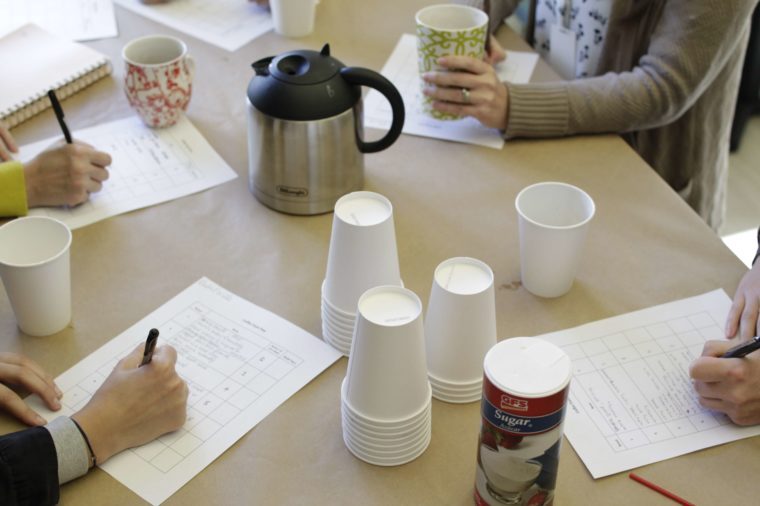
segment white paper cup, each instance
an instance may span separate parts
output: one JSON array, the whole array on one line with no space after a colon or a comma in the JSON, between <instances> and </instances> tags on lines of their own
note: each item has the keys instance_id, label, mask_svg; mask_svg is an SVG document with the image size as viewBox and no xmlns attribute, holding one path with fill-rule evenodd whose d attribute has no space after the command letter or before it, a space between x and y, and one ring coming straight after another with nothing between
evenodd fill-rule
<instances>
[{"instance_id":1,"label":"white paper cup","mask_svg":"<svg viewBox=\"0 0 760 506\"><path fill-rule=\"evenodd\" d=\"M288 37L298 38L308 35L314 30L315 12L317 0L270 0L269 3L276 33Z\"/></svg>"},{"instance_id":2,"label":"white paper cup","mask_svg":"<svg viewBox=\"0 0 760 506\"><path fill-rule=\"evenodd\" d=\"M350 352L351 340L351 336L337 330L330 326L329 322L323 320L323 331L329 339L331 341L341 345L341 346L345 346L346 350Z\"/></svg>"},{"instance_id":3,"label":"white paper cup","mask_svg":"<svg viewBox=\"0 0 760 506\"><path fill-rule=\"evenodd\" d=\"M516 197L515 204L518 215L521 271L522 284L529 291L535 295L543 297L557 297L563 295L569 291L580 267L589 223L595 212L594 202L586 192L574 186L559 182L543 182L526 187Z\"/></svg>"},{"instance_id":4,"label":"white paper cup","mask_svg":"<svg viewBox=\"0 0 760 506\"><path fill-rule=\"evenodd\" d=\"M347 376L346 402L356 411L366 418L382 421L405 420L417 413L430 401L430 385L427 378L422 313L422 305L418 297L408 289L396 286L380 286L367 290L358 301L357 322L350 355Z\"/></svg>"},{"instance_id":5,"label":"white paper cup","mask_svg":"<svg viewBox=\"0 0 760 506\"><path fill-rule=\"evenodd\" d=\"M370 435L366 432L355 426L351 420L344 414L342 417L343 429L353 440L359 443L368 450L380 452L404 452L409 450L423 440L429 431L430 424L428 420L416 430L405 435L399 436L390 436L378 437L375 435Z\"/></svg>"},{"instance_id":6,"label":"white paper cup","mask_svg":"<svg viewBox=\"0 0 760 506\"><path fill-rule=\"evenodd\" d=\"M323 297L330 306L349 314L355 313L359 297L370 288L382 285L401 285L398 257L393 219L393 209L389 200L383 196L372 192L361 191L346 194L336 202L328 257L326 276L323 287Z\"/></svg>"},{"instance_id":7,"label":"white paper cup","mask_svg":"<svg viewBox=\"0 0 760 506\"><path fill-rule=\"evenodd\" d=\"M415 448L396 456L379 456L372 452L368 452L357 446L351 438L345 432L343 436L347 448L356 457L370 464L381 466L393 466L402 465L412 461L419 457L427 448L430 442L431 436L430 432L426 436Z\"/></svg>"},{"instance_id":8,"label":"white paper cup","mask_svg":"<svg viewBox=\"0 0 760 506\"><path fill-rule=\"evenodd\" d=\"M489 266L482 261L466 257L455 257L442 262L435 270L425 322L426 350L428 368L434 397L445 400L437 395L437 386L468 389L472 402L480 400L480 388L483 374L482 367L483 359L488 351L497 341L494 288L494 275Z\"/></svg>"},{"instance_id":9,"label":"white paper cup","mask_svg":"<svg viewBox=\"0 0 760 506\"><path fill-rule=\"evenodd\" d=\"M349 429L355 437L366 439L367 442L379 445L386 444L399 444L417 440L421 432L426 431L431 421L429 409L425 418L419 420L416 424L405 429L394 432L389 430L385 432L367 427L352 417L348 409L342 409L342 419L344 430Z\"/></svg>"},{"instance_id":10,"label":"white paper cup","mask_svg":"<svg viewBox=\"0 0 760 506\"><path fill-rule=\"evenodd\" d=\"M452 387L450 383L436 383L436 377L429 375L433 395L436 399L451 403L467 403L474 402L473 399L481 397L482 389L482 379L467 386L456 386Z\"/></svg>"},{"instance_id":11,"label":"white paper cup","mask_svg":"<svg viewBox=\"0 0 760 506\"><path fill-rule=\"evenodd\" d=\"M324 324L328 326L333 333L345 339L350 343L352 339L353 335L353 329L345 327L341 325L334 323L330 318L323 313L322 318Z\"/></svg>"},{"instance_id":12,"label":"white paper cup","mask_svg":"<svg viewBox=\"0 0 760 506\"><path fill-rule=\"evenodd\" d=\"M361 436L357 437L353 432L344 430L344 438L350 439L353 446L359 449L366 454L383 458L403 457L418 448L424 441L430 437L429 431L421 431L414 439L409 442L399 444L395 443L389 444L384 443L376 444L369 442Z\"/></svg>"},{"instance_id":13,"label":"white paper cup","mask_svg":"<svg viewBox=\"0 0 760 506\"><path fill-rule=\"evenodd\" d=\"M322 304L321 306L322 314L330 317L330 319L349 327L353 328L356 320L355 314L349 314L332 306L324 299L322 299Z\"/></svg>"},{"instance_id":14,"label":"white paper cup","mask_svg":"<svg viewBox=\"0 0 760 506\"><path fill-rule=\"evenodd\" d=\"M60 221L46 217L25 217L13 220L0 227L0 274L20 329L26 334L34 336L43 336L56 333L64 329L71 320L70 247L72 236L68 227Z\"/></svg>"},{"instance_id":15,"label":"white paper cup","mask_svg":"<svg viewBox=\"0 0 760 506\"><path fill-rule=\"evenodd\" d=\"M335 332L323 319L322 329L323 339L335 349L340 352L345 356L349 357L351 346L351 338L346 338L341 334Z\"/></svg>"},{"instance_id":16,"label":"white paper cup","mask_svg":"<svg viewBox=\"0 0 760 506\"><path fill-rule=\"evenodd\" d=\"M357 426L379 434L401 436L418 430L421 423L430 419L431 413L432 399L430 390L425 397L429 400L424 404L414 413L401 419L392 420L369 417L357 411L350 403L347 399L347 393L348 377L346 376L343 381L341 387L341 402L342 410L353 422Z\"/></svg>"}]
</instances>

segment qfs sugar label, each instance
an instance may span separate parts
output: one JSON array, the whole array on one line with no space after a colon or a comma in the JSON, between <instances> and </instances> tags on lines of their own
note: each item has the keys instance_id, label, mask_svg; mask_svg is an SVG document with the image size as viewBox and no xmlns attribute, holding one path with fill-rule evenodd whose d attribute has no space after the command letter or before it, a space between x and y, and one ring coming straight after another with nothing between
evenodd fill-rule
<instances>
[{"instance_id":1,"label":"qfs sugar label","mask_svg":"<svg viewBox=\"0 0 760 506\"><path fill-rule=\"evenodd\" d=\"M495 506L504 504L532 506L552 505L554 496L563 423L570 378L570 360L558 347L537 339L527 338L514 338L497 344L489 351L484 362L483 398L481 407L482 423L479 439L474 497L477 505Z\"/></svg>"}]
</instances>

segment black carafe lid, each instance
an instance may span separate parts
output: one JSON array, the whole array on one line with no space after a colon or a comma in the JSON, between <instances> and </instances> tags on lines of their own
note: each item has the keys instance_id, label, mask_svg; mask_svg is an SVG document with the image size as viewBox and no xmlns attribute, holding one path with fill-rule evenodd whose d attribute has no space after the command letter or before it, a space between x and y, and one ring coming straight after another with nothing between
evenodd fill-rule
<instances>
[{"instance_id":1,"label":"black carafe lid","mask_svg":"<svg viewBox=\"0 0 760 506\"><path fill-rule=\"evenodd\" d=\"M252 64L256 74L250 81L247 92L251 104L264 114L284 120L306 121L323 119L335 116L353 107L361 96L361 90L359 86L348 83L341 74L341 69L346 68L340 61L330 56L329 44L325 44L320 52L309 50L298 50L259 60Z\"/></svg>"}]
</instances>

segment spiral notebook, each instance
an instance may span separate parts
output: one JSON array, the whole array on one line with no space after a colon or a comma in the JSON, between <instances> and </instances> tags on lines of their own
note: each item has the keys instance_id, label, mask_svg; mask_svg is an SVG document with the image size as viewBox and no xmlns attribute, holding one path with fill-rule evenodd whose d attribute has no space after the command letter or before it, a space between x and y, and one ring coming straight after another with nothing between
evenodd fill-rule
<instances>
[{"instance_id":1,"label":"spiral notebook","mask_svg":"<svg viewBox=\"0 0 760 506\"><path fill-rule=\"evenodd\" d=\"M0 86L0 120L4 121L8 127L13 127L50 107L50 103L47 97L47 90L55 89L57 97L62 100L111 73L111 65L109 59L104 55L84 45L51 34L32 24L27 24L0 38L0 60L3 66L3 77Z\"/></svg>"}]
</instances>

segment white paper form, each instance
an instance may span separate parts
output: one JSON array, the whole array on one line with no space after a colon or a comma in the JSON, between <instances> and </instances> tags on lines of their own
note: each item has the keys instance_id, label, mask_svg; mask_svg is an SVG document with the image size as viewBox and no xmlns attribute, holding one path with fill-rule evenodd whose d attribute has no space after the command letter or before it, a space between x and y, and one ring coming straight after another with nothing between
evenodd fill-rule
<instances>
[{"instance_id":1,"label":"white paper form","mask_svg":"<svg viewBox=\"0 0 760 506\"><path fill-rule=\"evenodd\" d=\"M573 361L573 373L564 430L568 439L595 479L724 443L760 434L760 427L738 427L723 414L700 407L688 374L689 364L701 354L705 340L724 340L723 325L732 301L722 289L701 295L595 322L574 328L538 336L563 348Z\"/></svg>"},{"instance_id":2,"label":"white paper form","mask_svg":"<svg viewBox=\"0 0 760 506\"><path fill-rule=\"evenodd\" d=\"M49 32L74 41L83 41L113 37L118 35L117 27L112 0L0 0L0 35L27 23L34 23Z\"/></svg>"},{"instance_id":3,"label":"white paper form","mask_svg":"<svg viewBox=\"0 0 760 506\"><path fill-rule=\"evenodd\" d=\"M273 23L270 13L267 9L245 0L173 0L165 4L145 5L138 0L113 0L118 4L145 17L227 50L234 51L273 28Z\"/></svg>"},{"instance_id":4,"label":"white paper form","mask_svg":"<svg viewBox=\"0 0 760 506\"><path fill-rule=\"evenodd\" d=\"M189 383L188 418L182 428L143 446L122 452L100 467L106 471L145 500L155 505L163 502L208 465L281 404L342 356L322 341L289 322L233 294L206 278L202 278L146 317L87 357L57 378L56 382L63 392L63 409L57 413L47 410L37 396L27 399L48 421L60 415L70 415L81 408L104 381L117 362L145 340L149 330L154 327L160 330L159 344L169 343L178 351L177 372Z\"/></svg>"},{"instance_id":5,"label":"white paper form","mask_svg":"<svg viewBox=\"0 0 760 506\"><path fill-rule=\"evenodd\" d=\"M457 120L437 120L422 113L420 80L417 59L416 36L408 34L403 34L382 70L382 74L396 86L404 101L406 115L403 133L473 144L499 149L503 148L504 140L498 130L485 127L475 119L470 117ZM539 56L533 53L507 51L507 59L494 67L502 81L518 83L528 83ZM387 101L379 92L371 90L365 100L364 123L366 127L388 129L392 119L392 111Z\"/></svg>"},{"instance_id":6,"label":"white paper form","mask_svg":"<svg viewBox=\"0 0 760 506\"><path fill-rule=\"evenodd\" d=\"M183 117L172 127L160 129L149 129L136 116L72 132L75 139L87 142L112 156L112 164L109 168L109 179L104 182L102 190L92 194L87 202L73 208L39 208L30 210L29 215L43 215L58 219L74 229L123 213L175 199L201 191L234 179L238 176L215 151L187 118ZM56 139L49 139L21 147L18 159L28 160L50 145Z\"/></svg>"}]
</instances>

